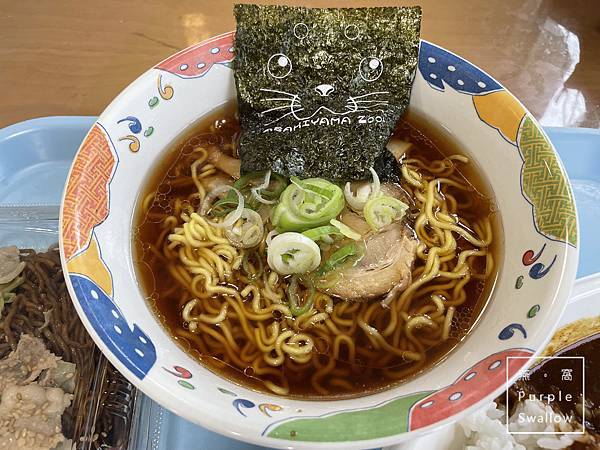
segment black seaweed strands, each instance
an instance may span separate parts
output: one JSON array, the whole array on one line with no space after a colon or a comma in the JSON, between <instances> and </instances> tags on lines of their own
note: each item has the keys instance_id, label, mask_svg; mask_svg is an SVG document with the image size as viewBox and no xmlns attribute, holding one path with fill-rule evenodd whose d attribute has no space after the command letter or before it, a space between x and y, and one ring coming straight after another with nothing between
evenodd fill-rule
<instances>
[{"instance_id":1,"label":"black seaweed strands","mask_svg":"<svg viewBox=\"0 0 600 450\"><path fill-rule=\"evenodd\" d=\"M23 272L24 281L16 290L16 296L13 302L5 306L0 315L0 360L16 349L21 336L25 334L42 339L47 349L62 360L76 364L76 386L74 400L62 415L63 434L68 438L73 438L76 434L82 418L78 416L78 412L90 389L95 367L93 358L94 344L81 323L69 296L62 271L58 248L54 247L43 253L38 253L29 249L21 249L20 254L21 260L27 263Z\"/></svg>"},{"instance_id":2,"label":"black seaweed strands","mask_svg":"<svg viewBox=\"0 0 600 450\"><path fill-rule=\"evenodd\" d=\"M104 448L120 448L127 439L132 412L130 405L136 389L104 360L81 322L68 293L62 270L58 246L53 246L46 252L36 252L30 249L20 249L20 259L26 264L22 274L24 280L15 291L16 297L0 311L0 360L6 357L16 348L22 336L27 335L41 339L48 350L66 362L74 363L76 367L74 399L61 417L62 432L66 438L74 441L71 448L85 450ZM100 399L95 398L93 385L99 364L109 365L103 384L104 388Z\"/></svg>"},{"instance_id":3,"label":"black seaweed strands","mask_svg":"<svg viewBox=\"0 0 600 450\"><path fill-rule=\"evenodd\" d=\"M312 9L300 7L245 5L235 5L237 24L234 67L241 127L240 152L242 173L269 168L280 174L333 179L363 179L370 177L368 169L382 153L387 141L408 104L418 56L421 7L341 9Z\"/></svg>"}]
</instances>

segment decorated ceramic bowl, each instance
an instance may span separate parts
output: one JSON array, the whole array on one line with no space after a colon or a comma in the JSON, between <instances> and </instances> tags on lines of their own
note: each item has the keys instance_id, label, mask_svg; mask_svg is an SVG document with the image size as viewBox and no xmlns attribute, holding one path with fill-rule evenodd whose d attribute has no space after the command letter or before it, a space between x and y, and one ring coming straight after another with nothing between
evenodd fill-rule
<instances>
[{"instance_id":1,"label":"decorated ceramic bowl","mask_svg":"<svg viewBox=\"0 0 600 450\"><path fill-rule=\"evenodd\" d=\"M137 283L132 252L132 224L137 198L150 172L170 145L208 112L236 97L231 67L233 36L230 32L185 49L143 74L112 102L89 132L72 165L63 200L61 218L61 247L64 271L72 298L87 329L110 361L145 394L180 416L229 437L277 448L372 448L406 440L460 418L501 392L548 340L563 311L576 273L578 236L575 207L568 180L553 147L536 121L517 99L490 76L463 59L427 41L421 42L418 68L410 102L412 110L448 131L475 161L494 192L501 216L504 252L500 255L498 282L478 324L450 355L431 369L408 382L370 396L334 401L303 401L253 391L213 374L175 344L150 310Z\"/></svg>"}]
</instances>

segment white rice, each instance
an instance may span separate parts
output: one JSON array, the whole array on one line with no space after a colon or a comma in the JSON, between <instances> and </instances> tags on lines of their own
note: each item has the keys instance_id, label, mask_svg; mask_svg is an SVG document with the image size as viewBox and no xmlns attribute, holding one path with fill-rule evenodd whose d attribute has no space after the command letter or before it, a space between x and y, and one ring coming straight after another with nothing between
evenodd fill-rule
<instances>
[{"instance_id":1,"label":"white rice","mask_svg":"<svg viewBox=\"0 0 600 450\"><path fill-rule=\"evenodd\" d=\"M506 417L506 411L502 405L499 409L497 403L491 403L488 407L480 410L459 422L466 439L465 448L469 450L515 450L564 449L573 444L575 436L562 434L511 434L507 432ZM554 412L551 407L537 400L527 399L519 403L509 421L508 427L511 433L516 432L528 432L561 433L574 431L573 427L563 415Z\"/></svg>"}]
</instances>

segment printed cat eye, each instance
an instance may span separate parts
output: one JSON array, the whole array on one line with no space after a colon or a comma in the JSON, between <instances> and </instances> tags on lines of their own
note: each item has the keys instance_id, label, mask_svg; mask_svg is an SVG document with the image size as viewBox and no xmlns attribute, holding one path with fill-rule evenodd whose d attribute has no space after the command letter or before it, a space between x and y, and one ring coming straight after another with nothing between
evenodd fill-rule
<instances>
[{"instance_id":1,"label":"printed cat eye","mask_svg":"<svg viewBox=\"0 0 600 450\"><path fill-rule=\"evenodd\" d=\"M379 58L375 57L367 57L362 59L359 65L359 72L362 79L368 82L371 82L376 80L382 75L383 71L383 62Z\"/></svg>"},{"instance_id":2,"label":"printed cat eye","mask_svg":"<svg viewBox=\"0 0 600 450\"><path fill-rule=\"evenodd\" d=\"M291 73L292 68L292 64L290 59L286 55L282 53L277 53L270 57L267 63L267 70L271 76L277 79L282 79Z\"/></svg>"}]
</instances>

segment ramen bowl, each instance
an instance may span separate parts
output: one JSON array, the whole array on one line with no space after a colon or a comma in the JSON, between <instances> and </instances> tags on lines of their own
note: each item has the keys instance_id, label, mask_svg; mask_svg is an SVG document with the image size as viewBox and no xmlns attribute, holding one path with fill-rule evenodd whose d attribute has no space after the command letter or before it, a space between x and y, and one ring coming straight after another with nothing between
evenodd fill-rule
<instances>
[{"instance_id":1,"label":"ramen bowl","mask_svg":"<svg viewBox=\"0 0 600 450\"><path fill-rule=\"evenodd\" d=\"M498 274L488 303L478 322L460 345L433 367L406 382L377 393L353 398L310 401L254 391L212 373L176 344L147 305L136 274L132 241L136 203L145 183L166 151L205 115L236 97L231 64L233 57L233 33L227 33L183 50L145 73L120 94L99 117L82 144L72 166L63 199L61 215L61 248L64 270L71 295L84 324L107 358L146 395L180 416L226 436L266 446L285 448L374 448L406 440L458 419L496 396L528 365L530 358L543 349L563 311L576 273L578 236L575 207L568 180L553 147L531 114L492 77L463 59L429 42L422 41L409 109L446 132L470 156L493 192L500 215Z\"/></svg>"}]
</instances>

